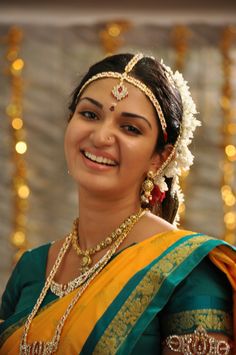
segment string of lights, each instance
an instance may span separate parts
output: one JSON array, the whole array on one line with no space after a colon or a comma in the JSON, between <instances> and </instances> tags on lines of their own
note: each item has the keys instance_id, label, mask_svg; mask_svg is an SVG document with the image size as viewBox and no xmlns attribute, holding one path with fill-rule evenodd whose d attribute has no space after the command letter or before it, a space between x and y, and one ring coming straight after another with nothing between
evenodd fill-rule
<instances>
[{"instance_id":1,"label":"string of lights","mask_svg":"<svg viewBox=\"0 0 236 355\"><path fill-rule=\"evenodd\" d=\"M122 45L124 42L122 36L123 33L130 29L131 25L132 24L128 21L112 21L106 23L103 28L99 33L99 36L101 44L106 55L111 55L118 51L118 50Z\"/></svg>"},{"instance_id":2,"label":"string of lights","mask_svg":"<svg viewBox=\"0 0 236 355\"><path fill-rule=\"evenodd\" d=\"M224 151L224 156L222 164L221 194L223 203L224 221L224 234L223 238L227 241L233 244L236 243L236 212L235 208L236 204L235 183L235 173L236 151L236 118L234 117L233 104L232 70L233 61L231 57L231 52L232 46L236 39L236 28L232 27L227 27L223 32L220 46L222 57L222 63L223 81L221 98L220 102L223 114L222 133L222 147Z\"/></svg>"},{"instance_id":3,"label":"string of lights","mask_svg":"<svg viewBox=\"0 0 236 355\"><path fill-rule=\"evenodd\" d=\"M8 67L7 74L10 80L11 96L6 108L6 113L9 119L10 127L10 131L12 139L12 161L13 167L12 186L13 202L12 225L12 233L10 237L11 242L16 250L14 257L14 262L16 262L29 245L26 236L26 215L28 207L28 199L30 191L27 181L27 170L25 156L27 150L26 135L24 126L23 111L23 95L24 85L23 76L24 62L20 55L20 49L23 38L23 33L20 28L12 27L9 31L7 37L7 45L6 59L8 63Z\"/></svg>"}]
</instances>

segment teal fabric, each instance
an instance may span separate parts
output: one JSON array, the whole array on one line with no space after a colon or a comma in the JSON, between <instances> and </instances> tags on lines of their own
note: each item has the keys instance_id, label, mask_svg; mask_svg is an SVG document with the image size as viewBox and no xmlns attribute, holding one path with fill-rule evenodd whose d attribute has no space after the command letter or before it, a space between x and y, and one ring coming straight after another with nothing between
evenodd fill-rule
<instances>
[{"instance_id":1,"label":"teal fabric","mask_svg":"<svg viewBox=\"0 0 236 355\"><path fill-rule=\"evenodd\" d=\"M156 351L159 345L159 352L161 355L161 344L160 340L157 345L156 333L158 333L160 338L158 339L165 339L168 335L175 334L184 334L191 333L199 325L195 323L193 327L181 331L178 327L172 332L168 327L170 323L166 321L171 315L187 310L210 309L220 309L232 316L233 301L232 298L232 288L225 275L213 264L211 262L207 256L200 263L189 275L189 276L178 285L166 306L155 318L148 326L136 344L131 354L154 354L158 354ZM148 349L152 349L152 352L145 352L146 347L148 342ZM215 331L213 328L207 328L209 332ZM232 336L232 333L224 333L225 335Z\"/></svg>"},{"instance_id":2,"label":"teal fabric","mask_svg":"<svg viewBox=\"0 0 236 355\"><path fill-rule=\"evenodd\" d=\"M44 285L45 281L46 266L49 247L52 244L48 243L32 250L25 252L17 264L12 273L2 297L2 301L0 309L0 319L4 319L6 321L0 324L0 335L8 327L29 314L33 307ZM58 297L49 291L46 296L41 306L41 308Z\"/></svg>"},{"instance_id":3,"label":"teal fabric","mask_svg":"<svg viewBox=\"0 0 236 355\"><path fill-rule=\"evenodd\" d=\"M152 320L142 334L132 350L132 354L144 354L148 355L157 354L161 354L161 342L167 335L171 334L167 324L166 319L171 319L172 315L176 314L176 310L179 312L187 310L210 309L220 309L230 314L232 307L232 294L231 287L225 275L213 265L206 256L199 264L176 288L164 309ZM16 266L8 283L2 298L2 304L0 310L0 318L7 320L0 325L0 335L9 326L29 314L33 307L45 282L45 274L48 251L51 244L47 244L25 253ZM49 291L41 307L58 298ZM185 329L185 332L190 332L192 329ZM193 327L196 328L197 324ZM207 330L212 331L212 329Z\"/></svg>"}]
</instances>

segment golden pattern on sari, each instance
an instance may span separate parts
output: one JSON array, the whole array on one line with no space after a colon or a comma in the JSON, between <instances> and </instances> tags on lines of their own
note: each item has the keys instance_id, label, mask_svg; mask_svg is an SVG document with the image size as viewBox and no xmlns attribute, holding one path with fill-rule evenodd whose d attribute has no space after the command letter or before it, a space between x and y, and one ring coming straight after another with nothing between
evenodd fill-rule
<instances>
[{"instance_id":1,"label":"golden pattern on sari","mask_svg":"<svg viewBox=\"0 0 236 355\"><path fill-rule=\"evenodd\" d=\"M200 310L195 310L179 312L174 314L168 315L165 316L165 326L168 330L170 334L183 334L191 330L195 327L200 324L207 330L209 330L212 332L223 332L228 335L232 335L233 324L232 323L232 316L224 311L216 309L198 309Z\"/></svg>"},{"instance_id":2,"label":"golden pattern on sari","mask_svg":"<svg viewBox=\"0 0 236 355\"><path fill-rule=\"evenodd\" d=\"M126 300L109 325L98 342L94 350L93 354L100 355L116 353L128 335L139 318L143 313L153 298L160 289L163 283L169 276L186 258L189 255L203 243L211 239L211 237L198 235L184 242L174 249L172 250L150 269L130 295Z\"/></svg>"}]
</instances>

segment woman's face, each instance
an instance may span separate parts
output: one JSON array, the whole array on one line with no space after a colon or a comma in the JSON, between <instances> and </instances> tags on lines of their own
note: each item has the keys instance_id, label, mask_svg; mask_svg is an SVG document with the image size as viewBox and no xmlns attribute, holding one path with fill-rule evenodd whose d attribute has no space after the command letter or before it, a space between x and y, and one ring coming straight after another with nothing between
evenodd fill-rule
<instances>
[{"instance_id":1,"label":"woman's face","mask_svg":"<svg viewBox=\"0 0 236 355\"><path fill-rule=\"evenodd\" d=\"M139 191L142 183L146 174L149 169L153 170L157 169L160 164L160 158L154 151L157 141L158 131L154 108L144 93L135 87L125 82L125 85L128 89L128 96L119 102L113 97L111 92L114 86L118 84L118 80L109 78L94 81L86 88L81 96L71 120L68 125L65 136L65 152L69 170L71 175L80 186L89 190L94 193L100 193L111 192L112 196Z\"/></svg>"}]
</instances>

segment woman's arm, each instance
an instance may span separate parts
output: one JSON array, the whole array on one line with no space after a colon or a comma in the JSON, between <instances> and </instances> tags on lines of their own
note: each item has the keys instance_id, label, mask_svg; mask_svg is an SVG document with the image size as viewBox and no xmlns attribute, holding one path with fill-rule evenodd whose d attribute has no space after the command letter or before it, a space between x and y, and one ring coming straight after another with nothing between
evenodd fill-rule
<instances>
[{"instance_id":1,"label":"woman's arm","mask_svg":"<svg viewBox=\"0 0 236 355\"><path fill-rule=\"evenodd\" d=\"M27 256L28 252L25 252L18 262L15 267L8 281L4 292L2 296L2 299L0 309L0 323L8 318L14 313L16 305L20 296L21 288L21 273L22 266L26 262L27 264Z\"/></svg>"},{"instance_id":2,"label":"woman's arm","mask_svg":"<svg viewBox=\"0 0 236 355\"><path fill-rule=\"evenodd\" d=\"M206 257L188 276L176 289L173 294L167 305L161 314L162 342L164 355L173 354L195 354L197 350L191 350L191 345L187 352L189 342L195 345L200 337L201 341L198 346L204 346L208 349L205 353L202 349L199 353L208 355L210 346L214 348L218 347L215 354L233 354L232 347L233 318L232 311L233 304L232 295L232 289L225 275Z\"/></svg>"}]
</instances>

